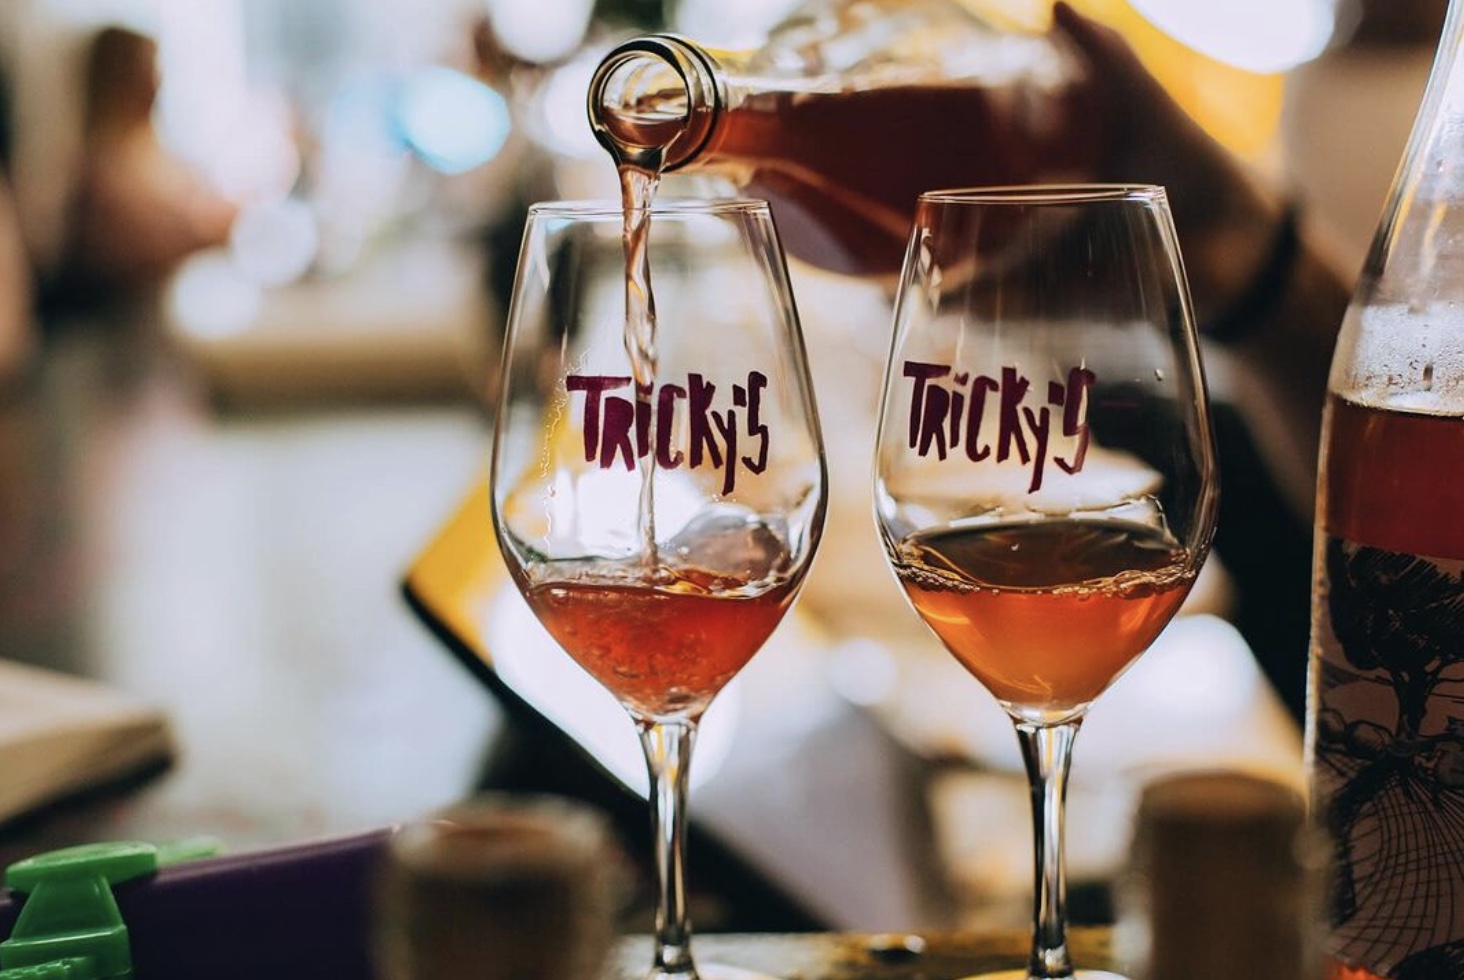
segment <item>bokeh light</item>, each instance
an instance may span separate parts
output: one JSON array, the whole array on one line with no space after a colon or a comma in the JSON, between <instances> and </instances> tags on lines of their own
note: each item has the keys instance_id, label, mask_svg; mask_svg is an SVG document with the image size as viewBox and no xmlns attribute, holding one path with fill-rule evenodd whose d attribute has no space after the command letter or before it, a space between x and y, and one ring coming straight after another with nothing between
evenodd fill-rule
<instances>
[{"instance_id":1,"label":"bokeh light","mask_svg":"<svg viewBox=\"0 0 1464 980\"><path fill-rule=\"evenodd\" d=\"M492 0L488 5L488 15L498 41L507 52L527 62L538 64L550 64L571 55L582 41L589 26L593 8L592 0Z\"/></svg>"},{"instance_id":2,"label":"bokeh light","mask_svg":"<svg viewBox=\"0 0 1464 980\"><path fill-rule=\"evenodd\" d=\"M461 173L487 163L501 150L509 135L512 123L506 100L492 88L460 72L440 66L429 66L413 73L402 85L395 108L395 123L403 141L430 166L441 172L451 174Z\"/></svg>"},{"instance_id":3,"label":"bokeh light","mask_svg":"<svg viewBox=\"0 0 1464 980\"><path fill-rule=\"evenodd\" d=\"M1221 4L1208 0L1129 0L1133 7L1164 32L1193 49L1218 60L1257 73L1283 72L1316 56L1328 43L1335 24L1334 0L1226 0Z\"/></svg>"}]
</instances>

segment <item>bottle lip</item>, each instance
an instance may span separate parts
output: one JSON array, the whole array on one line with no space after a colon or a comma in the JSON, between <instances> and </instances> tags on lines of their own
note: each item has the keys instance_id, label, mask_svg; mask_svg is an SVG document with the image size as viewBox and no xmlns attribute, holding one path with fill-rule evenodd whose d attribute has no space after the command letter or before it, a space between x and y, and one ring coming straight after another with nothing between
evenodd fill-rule
<instances>
[{"instance_id":1,"label":"bottle lip","mask_svg":"<svg viewBox=\"0 0 1464 980\"><path fill-rule=\"evenodd\" d=\"M1059 183L1055 184L1009 185L928 190L920 195L920 201L937 204L1015 204L1028 205L1049 203L1066 204L1090 201L1147 201L1151 203L1166 200L1167 194L1165 188L1159 185L1138 183Z\"/></svg>"},{"instance_id":2,"label":"bottle lip","mask_svg":"<svg viewBox=\"0 0 1464 980\"><path fill-rule=\"evenodd\" d=\"M605 107L604 94L612 78L629 63L649 58L661 62L672 70L680 80L687 97L687 114L682 132L661 148L666 155L657 168L664 173L675 170L697 157L710 141L726 102L725 83L716 61L694 41L672 33L655 33L632 38L611 49L602 59L591 78L587 95L587 111L591 128L597 140L619 162L629 145L615 137L600 113ZM691 140L681 145L689 135Z\"/></svg>"},{"instance_id":3,"label":"bottle lip","mask_svg":"<svg viewBox=\"0 0 1464 980\"><path fill-rule=\"evenodd\" d=\"M646 213L652 216L674 217L680 215L769 215L770 207L764 199L733 197L707 198L679 197L657 197L650 206L625 208L618 200L604 199L574 199L535 202L529 206L529 216L535 218L561 218L571 220L606 220L621 221L626 213Z\"/></svg>"}]
</instances>

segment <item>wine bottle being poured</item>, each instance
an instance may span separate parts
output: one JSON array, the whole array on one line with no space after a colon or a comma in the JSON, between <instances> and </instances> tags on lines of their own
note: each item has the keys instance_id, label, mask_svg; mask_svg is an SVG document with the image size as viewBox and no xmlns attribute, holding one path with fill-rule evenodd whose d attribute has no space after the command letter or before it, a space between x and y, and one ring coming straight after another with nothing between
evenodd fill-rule
<instances>
[{"instance_id":1,"label":"wine bottle being poured","mask_svg":"<svg viewBox=\"0 0 1464 980\"><path fill-rule=\"evenodd\" d=\"M1104 148L1102 116L1092 89L1080 84L1086 67L1058 35L1001 31L952 0L837 0L808 4L771 32L767 43L753 52L715 52L687 38L662 33L630 39L606 54L589 85L588 108L591 127L622 173L656 176L677 170L725 175L743 191L771 202L788 252L829 271L864 276L891 276L899 270L916 199L922 191L963 186L1092 180Z\"/></svg>"}]
</instances>

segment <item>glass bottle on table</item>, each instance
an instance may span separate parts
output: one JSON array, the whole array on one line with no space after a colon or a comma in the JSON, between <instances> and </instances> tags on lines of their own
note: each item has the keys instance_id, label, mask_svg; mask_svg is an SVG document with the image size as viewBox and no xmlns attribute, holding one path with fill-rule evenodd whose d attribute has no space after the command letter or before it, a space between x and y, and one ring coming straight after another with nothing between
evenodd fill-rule
<instances>
[{"instance_id":1,"label":"glass bottle on table","mask_svg":"<svg viewBox=\"0 0 1464 980\"><path fill-rule=\"evenodd\" d=\"M1316 524L1307 749L1316 814L1331 836L1333 864L1327 943L1336 978L1464 979L1464 677L1464 289L1464 5L1451 1L1432 75L1336 346L1324 416Z\"/></svg>"},{"instance_id":2,"label":"glass bottle on table","mask_svg":"<svg viewBox=\"0 0 1464 980\"><path fill-rule=\"evenodd\" d=\"M588 108L592 129L617 163L657 174L678 171L721 174L772 206L788 253L839 274L897 276L918 194L939 187L1082 180L1092 178L1104 148L1102 114L1092 89L1080 84L1085 67L1078 53L1057 36L1012 30L992 24L955 0L819 0L801 5L756 51L715 52L687 38L657 33L628 40L605 55L589 87Z\"/></svg>"}]
</instances>

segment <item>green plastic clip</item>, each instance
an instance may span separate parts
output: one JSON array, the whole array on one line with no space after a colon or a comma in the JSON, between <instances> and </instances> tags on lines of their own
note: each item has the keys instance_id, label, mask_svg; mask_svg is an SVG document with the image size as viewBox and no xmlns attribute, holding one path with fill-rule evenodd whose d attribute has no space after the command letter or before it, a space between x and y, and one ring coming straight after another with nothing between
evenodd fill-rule
<instances>
[{"instance_id":1,"label":"green plastic clip","mask_svg":"<svg viewBox=\"0 0 1464 980\"><path fill-rule=\"evenodd\" d=\"M190 841L162 848L143 842L113 842L83 845L39 854L8 866L4 883L13 891L27 896L10 938L0 943L0 980L128 980L133 976L129 934L111 889L115 885L155 873L163 865L216 853L217 847L210 842Z\"/></svg>"}]
</instances>

